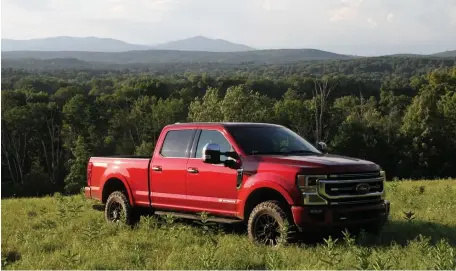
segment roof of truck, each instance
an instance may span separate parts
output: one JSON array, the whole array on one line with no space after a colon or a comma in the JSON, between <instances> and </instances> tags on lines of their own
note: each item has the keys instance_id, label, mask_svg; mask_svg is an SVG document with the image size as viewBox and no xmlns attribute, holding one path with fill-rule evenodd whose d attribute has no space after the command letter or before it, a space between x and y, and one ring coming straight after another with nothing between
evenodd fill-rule
<instances>
[{"instance_id":1,"label":"roof of truck","mask_svg":"<svg viewBox=\"0 0 456 271\"><path fill-rule=\"evenodd\" d=\"M169 126L196 126L280 126L280 125L269 123L265 123L245 122L187 122L179 123L180 122L168 125Z\"/></svg>"},{"instance_id":2,"label":"roof of truck","mask_svg":"<svg viewBox=\"0 0 456 271\"><path fill-rule=\"evenodd\" d=\"M173 124L166 125L166 128L179 127L185 128L216 127L269 127L283 127L279 125L271 123L248 122L180 122L182 123L177 122Z\"/></svg>"}]
</instances>

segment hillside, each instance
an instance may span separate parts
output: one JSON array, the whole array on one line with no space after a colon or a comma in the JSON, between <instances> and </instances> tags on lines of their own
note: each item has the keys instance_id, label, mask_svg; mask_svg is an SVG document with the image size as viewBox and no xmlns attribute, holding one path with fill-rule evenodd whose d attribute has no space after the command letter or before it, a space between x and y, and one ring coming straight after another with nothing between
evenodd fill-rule
<instances>
[{"instance_id":1,"label":"hillside","mask_svg":"<svg viewBox=\"0 0 456 271\"><path fill-rule=\"evenodd\" d=\"M456 50L451 50L453 51L447 51L434 54L433 55L433 56L440 57L456 57Z\"/></svg>"},{"instance_id":2,"label":"hillside","mask_svg":"<svg viewBox=\"0 0 456 271\"><path fill-rule=\"evenodd\" d=\"M1 49L3 57L3 52L20 52L14 56L23 55L21 58L27 58L29 55L23 53L24 51L29 52L66 52L64 58L75 58L75 54L82 52L121 52L155 50L159 51L158 55L164 53L160 51L171 51L214 53L217 52L251 52L257 50L244 44L239 44L221 39L213 39L202 36L198 36L169 42L156 45L144 45L128 43L120 40L109 38L87 37L76 37L60 36L47 38L23 40L2 39L2 45ZM349 57L333 53L312 49L265 49L260 51L259 55L270 54L274 55L274 52L301 52L306 51L310 53L305 56L306 60L338 59L342 56ZM456 50L427 55L401 53L389 55L394 57L398 56L401 57L456 57ZM30 57L37 58L61 58L61 56L41 56L34 53ZM298 56L298 61L303 60L302 56ZM198 57L195 57L193 61L199 61ZM127 54L126 58L128 62L129 57ZM182 54L178 54L175 56L182 56ZM290 57L295 57L291 53ZM207 62L207 59L202 60Z\"/></svg>"},{"instance_id":3,"label":"hillside","mask_svg":"<svg viewBox=\"0 0 456 271\"><path fill-rule=\"evenodd\" d=\"M149 48L148 46L132 44L122 41L114 39L106 38L89 37L83 38L60 36L62 37L55 37L39 39L21 40L2 39L2 52L7 51L77 51L100 52L118 52L136 50L144 50Z\"/></svg>"},{"instance_id":4,"label":"hillside","mask_svg":"<svg viewBox=\"0 0 456 271\"><path fill-rule=\"evenodd\" d=\"M212 39L200 36L174 41L157 45L141 45L128 43L120 40L106 38L88 37L83 38L62 36L60 37L55 37L39 39L22 40L2 39L2 51L76 51L99 52L122 52L138 50L150 50L148 49L165 50L192 51L225 52L250 51L254 49L245 45L237 44L221 39Z\"/></svg>"},{"instance_id":5,"label":"hillside","mask_svg":"<svg viewBox=\"0 0 456 271\"><path fill-rule=\"evenodd\" d=\"M74 58L34 59L30 58L22 59L1 59L2 76L7 69L19 69L31 72L42 71L51 71L59 73L64 73L74 70L90 72L99 72L120 71L131 74L140 73L145 73L161 75L182 74L187 72L206 73L212 76L242 74L250 76L271 76L275 78L281 78L285 76L314 74L312 75L336 74L375 79L387 78L393 75L399 77L408 78L412 76L425 74L442 67L452 67L456 65L456 58L430 57L376 57L372 58L357 58L342 60L328 60L302 61L283 63L240 62L236 63L214 62L178 62L169 63L165 62L155 63L128 63L120 64L104 62L84 61Z\"/></svg>"},{"instance_id":6,"label":"hillside","mask_svg":"<svg viewBox=\"0 0 456 271\"><path fill-rule=\"evenodd\" d=\"M152 47L153 49L164 50L194 51L219 52L230 52L249 51L256 50L252 48L242 44L238 44L232 43L228 41L220 39L212 39L201 36L197 36L191 38L170 42L155 46Z\"/></svg>"},{"instance_id":7,"label":"hillside","mask_svg":"<svg viewBox=\"0 0 456 271\"><path fill-rule=\"evenodd\" d=\"M221 63L231 63L233 64L255 62L253 63L285 63L301 61L320 60L349 59L352 57L330 52L312 49L284 49L282 50L260 50L241 52L212 52L190 51L158 50L147 50L123 52L94 52L72 51L55 51L51 52L43 51L18 51L2 52L2 59L45 59L72 58L84 61L117 64L140 63L188 63L203 62L208 63L212 62Z\"/></svg>"}]
</instances>

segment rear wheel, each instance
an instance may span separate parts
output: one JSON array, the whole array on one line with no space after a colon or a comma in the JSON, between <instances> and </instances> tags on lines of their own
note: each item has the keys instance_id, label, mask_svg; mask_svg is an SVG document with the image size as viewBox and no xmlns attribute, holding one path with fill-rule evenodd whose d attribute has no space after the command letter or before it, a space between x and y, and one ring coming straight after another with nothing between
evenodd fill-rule
<instances>
[{"instance_id":1,"label":"rear wheel","mask_svg":"<svg viewBox=\"0 0 456 271\"><path fill-rule=\"evenodd\" d=\"M280 243L284 243L290 241L291 235L289 230L292 224L292 222L287 215L279 201L266 201L257 205L250 214L247 226L248 228L248 235L250 240L257 243L275 246Z\"/></svg>"},{"instance_id":2,"label":"rear wheel","mask_svg":"<svg viewBox=\"0 0 456 271\"><path fill-rule=\"evenodd\" d=\"M114 191L116 192L111 193L108 198L106 202L105 209L105 219L109 222L119 223L119 222L131 225L134 221L132 213L133 213L133 209L124 193L118 191Z\"/></svg>"}]
</instances>

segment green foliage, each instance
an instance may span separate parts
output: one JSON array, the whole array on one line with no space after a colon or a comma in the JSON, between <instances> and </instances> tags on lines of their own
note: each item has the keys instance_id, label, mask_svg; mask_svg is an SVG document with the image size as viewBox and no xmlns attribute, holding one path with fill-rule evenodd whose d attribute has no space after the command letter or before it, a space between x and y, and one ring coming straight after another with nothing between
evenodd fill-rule
<instances>
[{"instance_id":1,"label":"green foliage","mask_svg":"<svg viewBox=\"0 0 456 271\"><path fill-rule=\"evenodd\" d=\"M68 174L65 178L65 189L67 192L74 193L79 191L83 187L86 182L87 162L90 157L90 153L84 140L82 136L79 136L74 144L72 151L74 158L69 160L70 169Z\"/></svg>"},{"instance_id":2,"label":"green foliage","mask_svg":"<svg viewBox=\"0 0 456 271\"><path fill-rule=\"evenodd\" d=\"M334 239L330 236L326 239L324 239L325 245L322 249L320 261L324 262L328 267L328 269L333 266L337 266L342 260L341 255L341 251L337 249L336 245L338 240L338 239L332 240Z\"/></svg>"},{"instance_id":3,"label":"green foliage","mask_svg":"<svg viewBox=\"0 0 456 271\"><path fill-rule=\"evenodd\" d=\"M154 144L151 142L142 141L140 145L136 147L135 151L135 155L148 156L152 156L152 151L154 148Z\"/></svg>"},{"instance_id":4,"label":"green foliage","mask_svg":"<svg viewBox=\"0 0 456 271\"><path fill-rule=\"evenodd\" d=\"M274 108L275 122L280 123L288 127L300 135L306 138L312 138L312 134L315 121L313 115L313 110L314 106L311 100L304 100L294 89L290 89L284 94L283 99L278 101L274 104Z\"/></svg>"},{"instance_id":5,"label":"green foliage","mask_svg":"<svg viewBox=\"0 0 456 271\"><path fill-rule=\"evenodd\" d=\"M232 233L220 230L218 224L210 223L207 218L207 213L202 213L200 223L178 220L174 217L142 216L137 227L130 227L106 222L102 212L92 208L93 201L84 199L81 195L67 196L56 194L52 197L11 199L2 200L1 218L2 222L2 269L74 269L83 270L106 269L125 270L152 269L195 270L222 269L237 270L241 269L270 270L427 270L454 270L456 266L456 217L450 214L456 213L456 180L394 181L396 190L387 197L391 202L391 218L377 237L366 233L357 236L347 231L331 238L323 236L311 243L295 243L284 246L269 247L255 244L249 241L246 233ZM411 211L417 214L412 223L405 220L403 212ZM418 196L414 191L422 185L426 192ZM414 199L413 210L408 202L408 195Z\"/></svg>"},{"instance_id":6,"label":"green foliage","mask_svg":"<svg viewBox=\"0 0 456 271\"><path fill-rule=\"evenodd\" d=\"M201 99L196 97L194 101L190 103L189 108L189 118L188 116L189 121L200 122L207 122L220 121L222 117L220 106L220 100L219 93L218 89L209 88Z\"/></svg>"},{"instance_id":7,"label":"green foliage","mask_svg":"<svg viewBox=\"0 0 456 271\"><path fill-rule=\"evenodd\" d=\"M95 54L98 60L94 59L93 53L81 52L68 52L69 58L61 58L62 54L52 59L40 59L32 54L40 54L40 52L30 52L29 57L36 59L2 59L2 67L5 67L5 72L20 70L17 74L23 75L26 70L57 73L74 78L86 78L88 72L99 74L104 73L118 74L119 71L137 73L153 73L158 75L167 74L183 74L191 72L206 73L206 76L199 75L191 76L192 82L200 82L199 87L212 83L209 76L227 76L251 74L274 78L290 75L304 76L311 74L339 74L350 75L355 74L364 78L383 78L388 79L392 76L399 76L410 77L427 73L437 69L455 66L455 58L394 56L359 58L351 59L345 56L341 58L332 56L326 58L311 56L316 52L311 50L278 50L274 51L266 50L249 52L234 52L225 54L206 52L176 52L171 54L151 50L140 53L136 52L130 52L120 53L116 55L103 53ZM27 87L37 89L48 89L54 92L58 87L58 81L51 79L44 81L26 78L18 80L10 80L4 85L9 86ZM154 81L144 79L140 87L148 87L150 91L156 91L157 87ZM106 91L111 91L110 85L104 88L99 81L95 86ZM75 70L80 72L77 77L70 74ZM261 88L268 85L261 84Z\"/></svg>"},{"instance_id":8,"label":"green foliage","mask_svg":"<svg viewBox=\"0 0 456 271\"><path fill-rule=\"evenodd\" d=\"M435 260L434 259L434 264L433 268L437 270L455 270L456 268L456 249L452 246L445 240L441 240L437 243L438 244L430 249L431 254Z\"/></svg>"},{"instance_id":9,"label":"green foliage","mask_svg":"<svg viewBox=\"0 0 456 271\"><path fill-rule=\"evenodd\" d=\"M227 89L224 99L220 103L222 120L229 122L264 122L272 118L270 114L272 107L272 103L269 98L259 93L249 89L243 85L232 87Z\"/></svg>"},{"instance_id":10,"label":"green foliage","mask_svg":"<svg viewBox=\"0 0 456 271\"><path fill-rule=\"evenodd\" d=\"M2 69L2 179L3 197L43 195L58 191L78 192L85 182L85 167L90 156L125 154L151 155L162 128L170 123L190 121L229 121L277 123L289 127L313 144L318 137L327 141L331 153L356 157L372 161L382 166L389 179L455 177L456 129L456 71L453 60L443 59L373 58L368 59L258 66L252 67L248 63L232 73L228 67L217 69L217 64L209 65L209 71L198 73L189 71L179 72L180 65L176 71L163 67L166 71L138 73L136 69L121 71L103 70L31 72L11 69ZM331 91L322 113L320 95L315 93L315 83L320 86L326 84Z\"/></svg>"}]
</instances>

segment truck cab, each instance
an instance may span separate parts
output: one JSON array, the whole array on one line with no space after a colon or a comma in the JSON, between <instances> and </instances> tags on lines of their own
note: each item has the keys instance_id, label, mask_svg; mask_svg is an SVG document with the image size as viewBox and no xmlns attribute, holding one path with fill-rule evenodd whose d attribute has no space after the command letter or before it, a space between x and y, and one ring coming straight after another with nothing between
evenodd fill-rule
<instances>
[{"instance_id":1,"label":"truck cab","mask_svg":"<svg viewBox=\"0 0 456 271\"><path fill-rule=\"evenodd\" d=\"M157 214L171 213L177 216L198 219L200 212L207 212L212 220L227 223L245 223L250 240L274 245L284 232L280 228L287 225L302 232L340 228L366 228L379 229L388 218L390 205L386 199L384 190L385 174L377 164L364 160L325 153L324 144L320 144L316 147L289 129L280 125L263 123L228 123L178 123L164 127L151 157L93 157L89 159L86 197L101 200L105 205L105 216L108 221L115 221L122 212L127 222L133 221L132 210L139 207L149 208Z\"/></svg>"}]
</instances>

